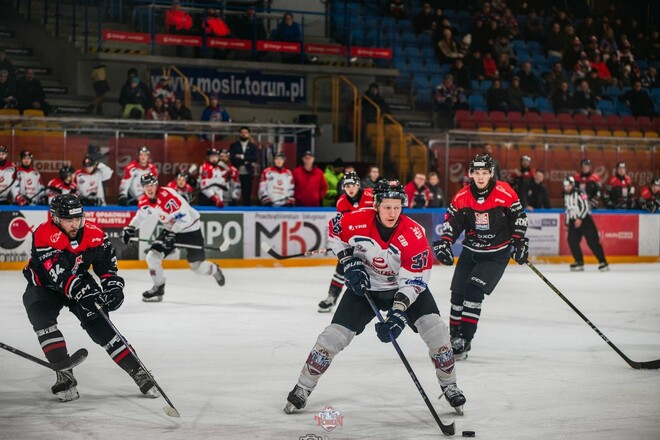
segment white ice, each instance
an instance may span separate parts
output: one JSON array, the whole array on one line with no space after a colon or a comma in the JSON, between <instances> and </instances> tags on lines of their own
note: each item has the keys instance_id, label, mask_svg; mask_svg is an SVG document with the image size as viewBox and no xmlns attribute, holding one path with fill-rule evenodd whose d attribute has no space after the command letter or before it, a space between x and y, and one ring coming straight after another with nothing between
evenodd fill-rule
<instances>
[{"instance_id":1,"label":"white ice","mask_svg":"<svg viewBox=\"0 0 660 440\"><path fill-rule=\"evenodd\" d=\"M272 439L295 440L312 433L322 439L422 439L443 437L391 344L383 344L376 338L372 323L336 358L300 414L284 415L285 400L319 332L331 321L331 315L317 313L316 305L326 294L333 267L226 269L227 283L224 288L187 270L166 270L168 281L163 303L141 303L141 292L151 286L146 270L122 271L127 281L127 298L121 309L111 315L114 322L133 345L181 414L180 420L167 417L162 410L165 401L143 398L130 378L111 361L103 349L92 342L65 308L59 318L70 352L85 346L90 352L88 359L75 370L81 399L60 404L50 392L55 373L0 349L0 439L22 440L129 439ZM457 364L459 383L467 398L464 416L457 416L444 401L437 400L439 388L423 341L408 328L398 341L443 421L455 420L458 439L464 430L476 431L476 439L660 440L660 370L634 370L528 268L511 264L493 295L486 299L479 328L468 360ZM613 265L610 273L599 273L592 265L583 273L569 273L567 265L542 265L538 268L627 356L640 362L660 358L660 264ZM25 285L20 272L0 272L0 341L43 358L20 299ZM448 316L449 286L453 268L435 267L431 287L445 320ZM328 404L341 413L344 423L327 434L313 418Z\"/></svg>"}]
</instances>

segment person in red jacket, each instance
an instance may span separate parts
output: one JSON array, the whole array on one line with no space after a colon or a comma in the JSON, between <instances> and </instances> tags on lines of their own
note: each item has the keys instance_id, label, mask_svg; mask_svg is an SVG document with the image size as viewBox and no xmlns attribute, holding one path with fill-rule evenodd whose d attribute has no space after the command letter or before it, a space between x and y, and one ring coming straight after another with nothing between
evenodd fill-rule
<instances>
[{"instance_id":1,"label":"person in red jacket","mask_svg":"<svg viewBox=\"0 0 660 440\"><path fill-rule=\"evenodd\" d=\"M408 199L408 207L413 208L427 208L432 197L432 195L429 189L426 185L426 176L422 173L416 173L412 181L408 182L405 187L405 191Z\"/></svg>"},{"instance_id":2,"label":"person in red jacket","mask_svg":"<svg viewBox=\"0 0 660 440\"><path fill-rule=\"evenodd\" d=\"M660 178L655 178L649 186L646 186L642 188L639 201L639 207L644 210L648 212L654 213L660 210Z\"/></svg>"},{"instance_id":3,"label":"person in red jacket","mask_svg":"<svg viewBox=\"0 0 660 440\"><path fill-rule=\"evenodd\" d=\"M192 17L186 12L182 10L180 0L173 0L171 8L166 11L165 21L165 25L168 33L176 34L185 33L192 28Z\"/></svg>"},{"instance_id":4,"label":"person in red jacket","mask_svg":"<svg viewBox=\"0 0 660 440\"><path fill-rule=\"evenodd\" d=\"M607 208L610 209L632 209L634 206L634 201L635 187L630 177L626 171L626 164L623 162L619 162L615 173L609 180L605 186L603 193L603 199Z\"/></svg>"},{"instance_id":5,"label":"person in red jacket","mask_svg":"<svg viewBox=\"0 0 660 440\"><path fill-rule=\"evenodd\" d=\"M296 202L296 206L307 207L319 207L327 191L327 184L322 170L314 165L315 155L309 150L303 154L302 160L303 164L295 168L293 172L294 182L294 195Z\"/></svg>"}]
</instances>

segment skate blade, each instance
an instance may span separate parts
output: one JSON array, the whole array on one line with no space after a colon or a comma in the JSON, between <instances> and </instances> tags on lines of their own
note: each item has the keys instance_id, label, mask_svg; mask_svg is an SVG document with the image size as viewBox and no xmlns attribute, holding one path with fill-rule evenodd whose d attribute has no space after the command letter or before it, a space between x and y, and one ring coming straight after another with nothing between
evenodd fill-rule
<instances>
[{"instance_id":1,"label":"skate blade","mask_svg":"<svg viewBox=\"0 0 660 440\"><path fill-rule=\"evenodd\" d=\"M584 271L584 267L580 267L578 268L571 268L570 270L573 272L582 272Z\"/></svg>"},{"instance_id":2,"label":"skate blade","mask_svg":"<svg viewBox=\"0 0 660 440\"><path fill-rule=\"evenodd\" d=\"M332 307L328 308L320 308L319 306L318 311L320 313L329 313L333 311Z\"/></svg>"},{"instance_id":3,"label":"skate blade","mask_svg":"<svg viewBox=\"0 0 660 440\"><path fill-rule=\"evenodd\" d=\"M162 408L166 414L167 415L171 417L175 417L176 418L180 417L180 415L178 411L174 408L170 406L166 406Z\"/></svg>"},{"instance_id":4,"label":"skate blade","mask_svg":"<svg viewBox=\"0 0 660 440\"><path fill-rule=\"evenodd\" d=\"M154 399L160 397L160 394L156 387L155 386L151 388L144 393L143 392L144 397Z\"/></svg>"},{"instance_id":5,"label":"skate blade","mask_svg":"<svg viewBox=\"0 0 660 440\"><path fill-rule=\"evenodd\" d=\"M464 415L463 405L458 405L460 406L454 407L454 409L458 415Z\"/></svg>"},{"instance_id":6,"label":"skate blade","mask_svg":"<svg viewBox=\"0 0 660 440\"><path fill-rule=\"evenodd\" d=\"M299 410L296 408L293 404L289 403L288 402L284 408L284 412L287 414L291 414Z\"/></svg>"},{"instance_id":7,"label":"skate blade","mask_svg":"<svg viewBox=\"0 0 660 440\"><path fill-rule=\"evenodd\" d=\"M55 393L58 398L60 402L67 402L71 401L76 400L80 397L76 387L72 387L68 390Z\"/></svg>"},{"instance_id":8,"label":"skate blade","mask_svg":"<svg viewBox=\"0 0 660 440\"><path fill-rule=\"evenodd\" d=\"M219 268L218 271L214 277L218 285L222 287L223 286L225 285L226 280L223 273L222 273Z\"/></svg>"},{"instance_id":9,"label":"skate blade","mask_svg":"<svg viewBox=\"0 0 660 440\"><path fill-rule=\"evenodd\" d=\"M602 272L606 272L610 271L610 268L608 267L603 267L605 268L600 268L599 271Z\"/></svg>"},{"instance_id":10,"label":"skate blade","mask_svg":"<svg viewBox=\"0 0 660 440\"><path fill-rule=\"evenodd\" d=\"M148 298L144 297L142 299L143 302L160 302L163 300L163 296L161 294L160 296L156 296Z\"/></svg>"}]
</instances>

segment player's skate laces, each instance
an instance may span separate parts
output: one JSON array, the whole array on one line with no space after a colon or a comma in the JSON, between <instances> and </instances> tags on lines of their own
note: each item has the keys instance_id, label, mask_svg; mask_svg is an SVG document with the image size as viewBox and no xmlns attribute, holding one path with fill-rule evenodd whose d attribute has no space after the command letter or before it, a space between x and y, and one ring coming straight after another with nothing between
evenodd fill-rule
<instances>
[{"instance_id":1,"label":"player's skate laces","mask_svg":"<svg viewBox=\"0 0 660 440\"><path fill-rule=\"evenodd\" d=\"M607 262L603 262L598 265L598 270L602 272L605 272L610 270L609 265Z\"/></svg>"},{"instance_id":2,"label":"player's skate laces","mask_svg":"<svg viewBox=\"0 0 660 440\"><path fill-rule=\"evenodd\" d=\"M290 392L287 398L287 403L284 409L284 413L290 414L305 407L307 399L311 391L306 390L297 385L295 385L294 389Z\"/></svg>"},{"instance_id":3,"label":"player's skate laces","mask_svg":"<svg viewBox=\"0 0 660 440\"><path fill-rule=\"evenodd\" d=\"M56 372L57 377L56 382L51 389L52 393L58 397L59 401L64 402L75 400L79 398L79 394L76 387L77 382L71 369Z\"/></svg>"},{"instance_id":4,"label":"player's skate laces","mask_svg":"<svg viewBox=\"0 0 660 440\"><path fill-rule=\"evenodd\" d=\"M459 414L463 415L463 406L466 401L466 399L462 391L458 388L456 384L450 384L446 386L441 386L443 394L439 397L440 399L443 395L449 403L455 410Z\"/></svg>"},{"instance_id":5,"label":"player's skate laces","mask_svg":"<svg viewBox=\"0 0 660 440\"><path fill-rule=\"evenodd\" d=\"M219 286L224 286L225 284L225 277L222 271L218 265L216 263L217 271L213 276Z\"/></svg>"},{"instance_id":6,"label":"player's skate laces","mask_svg":"<svg viewBox=\"0 0 660 440\"><path fill-rule=\"evenodd\" d=\"M155 386L154 382L144 369L139 368L130 375L138 386L142 394L148 397L155 398L159 397L160 394Z\"/></svg>"},{"instance_id":7,"label":"player's skate laces","mask_svg":"<svg viewBox=\"0 0 660 440\"><path fill-rule=\"evenodd\" d=\"M454 353L455 360L463 360L467 359L469 350L471 349L471 342L461 337L451 338L452 349Z\"/></svg>"},{"instance_id":8,"label":"player's skate laces","mask_svg":"<svg viewBox=\"0 0 660 440\"><path fill-rule=\"evenodd\" d=\"M328 297L320 302L318 305L318 312L323 313L330 312L334 309L333 308L337 301L338 297L332 294L328 294Z\"/></svg>"},{"instance_id":9,"label":"player's skate laces","mask_svg":"<svg viewBox=\"0 0 660 440\"><path fill-rule=\"evenodd\" d=\"M142 294L144 302L158 302L162 301L164 293L164 288L165 284L158 286L154 286L150 289L146 291Z\"/></svg>"}]
</instances>

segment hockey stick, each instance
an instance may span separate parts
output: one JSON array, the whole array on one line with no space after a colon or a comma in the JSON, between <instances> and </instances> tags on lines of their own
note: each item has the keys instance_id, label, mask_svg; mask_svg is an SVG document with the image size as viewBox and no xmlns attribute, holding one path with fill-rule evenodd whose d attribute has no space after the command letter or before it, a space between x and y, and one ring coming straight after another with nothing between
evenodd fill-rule
<instances>
[{"instance_id":1,"label":"hockey stick","mask_svg":"<svg viewBox=\"0 0 660 440\"><path fill-rule=\"evenodd\" d=\"M106 314L101 305L94 303L99 313L103 318L111 327L122 342L129 350L135 358L144 371L153 382L155 387L156 387L168 404L169 406L163 407L164 412L171 417L181 417L178 411L174 406L163 390L159 385L151 373L140 359L136 352L119 331Z\"/></svg>"},{"instance_id":2,"label":"hockey stick","mask_svg":"<svg viewBox=\"0 0 660 440\"><path fill-rule=\"evenodd\" d=\"M439 417L428 397L423 389L421 384L415 374L395 338L390 331L389 334L390 338L393 345L415 385L420 393L423 399L436 422L445 436L453 436L455 433L455 426L454 422L448 425L444 424ZM383 324L384 320L378 308L366 289L363 289L364 295L375 314L380 322Z\"/></svg>"},{"instance_id":3,"label":"hockey stick","mask_svg":"<svg viewBox=\"0 0 660 440\"><path fill-rule=\"evenodd\" d=\"M590 320L559 291L532 263L528 261L526 264L531 268L533 272L541 278L545 283L549 287L575 312L618 354L634 369L660 369L660 359L652 361L642 362L633 361L620 351L617 346L612 343Z\"/></svg>"},{"instance_id":4,"label":"hockey stick","mask_svg":"<svg viewBox=\"0 0 660 440\"><path fill-rule=\"evenodd\" d=\"M315 250L307 251L307 252L288 255L285 256L278 253L266 242L261 242L261 249L272 257L278 260L282 260L289 259L293 258L306 257L314 255L325 254L332 251L330 248L323 248Z\"/></svg>"},{"instance_id":5,"label":"hockey stick","mask_svg":"<svg viewBox=\"0 0 660 440\"><path fill-rule=\"evenodd\" d=\"M31 361L55 371L67 370L75 367L82 363L87 357L88 353L86 349L79 349L67 359L54 364L45 361L26 353L0 342L0 347Z\"/></svg>"},{"instance_id":6,"label":"hockey stick","mask_svg":"<svg viewBox=\"0 0 660 440\"><path fill-rule=\"evenodd\" d=\"M226 252L230 246L230 240L226 239L219 247L193 245L180 243L175 243L174 247L178 248L191 249L200 249L216 251L222 252ZM146 239L134 238L129 241L134 242L142 242L153 243L160 240L152 241Z\"/></svg>"}]
</instances>

